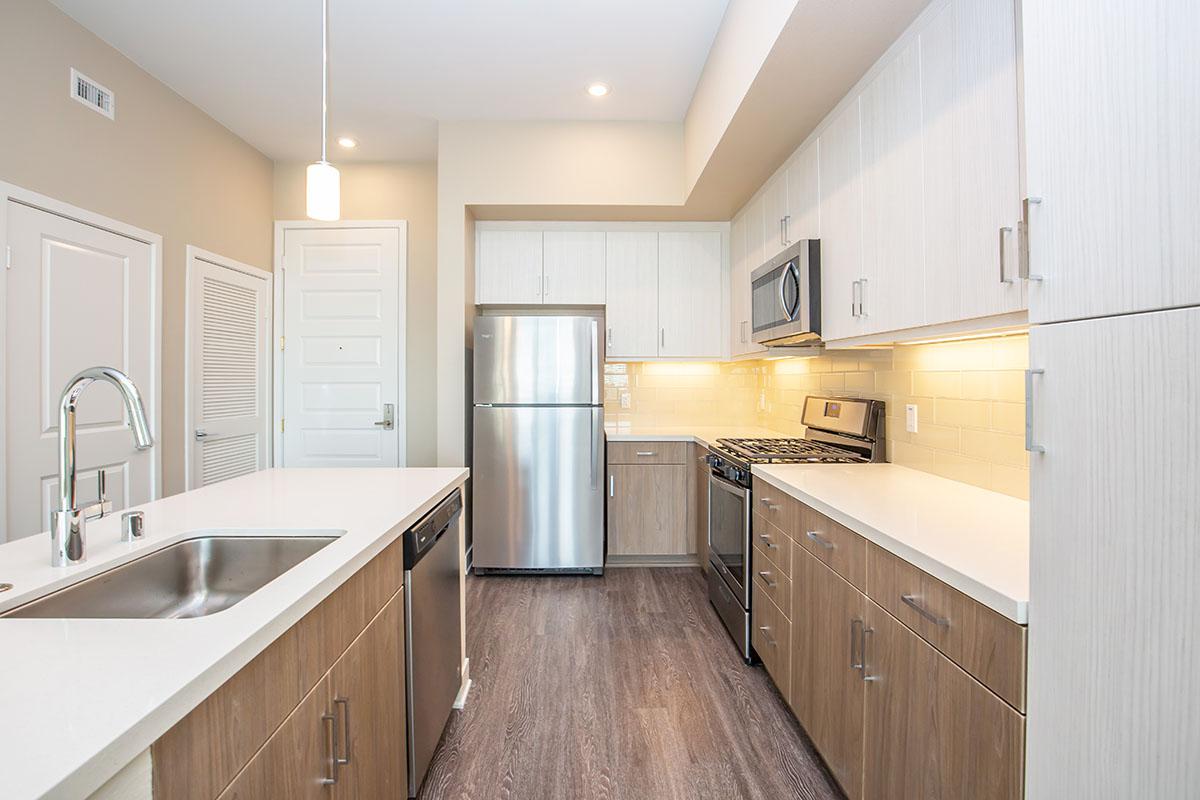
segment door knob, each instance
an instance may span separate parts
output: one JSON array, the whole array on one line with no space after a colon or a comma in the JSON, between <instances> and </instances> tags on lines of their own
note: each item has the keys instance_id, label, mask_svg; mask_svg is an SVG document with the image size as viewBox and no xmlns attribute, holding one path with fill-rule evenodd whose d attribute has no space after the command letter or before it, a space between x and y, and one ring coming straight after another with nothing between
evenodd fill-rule
<instances>
[{"instance_id":1,"label":"door knob","mask_svg":"<svg viewBox=\"0 0 1200 800\"><path fill-rule=\"evenodd\" d=\"M207 438L208 434L206 430L202 429L196 429L194 433L195 439L200 440Z\"/></svg>"},{"instance_id":2,"label":"door knob","mask_svg":"<svg viewBox=\"0 0 1200 800\"><path fill-rule=\"evenodd\" d=\"M389 403L383 406L384 419L373 423L376 426L382 427L385 430L394 430L394 405Z\"/></svg>"}]
</instances>

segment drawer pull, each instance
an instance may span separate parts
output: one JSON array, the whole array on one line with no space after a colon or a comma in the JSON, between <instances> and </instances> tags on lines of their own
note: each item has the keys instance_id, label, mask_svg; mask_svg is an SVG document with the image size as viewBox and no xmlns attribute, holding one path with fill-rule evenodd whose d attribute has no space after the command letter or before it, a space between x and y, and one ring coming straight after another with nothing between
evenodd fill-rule
<instances>
[{"instance_id":1,"label":"drawer pull","mask_svg":"<svg viewBox=\"0 0 1200 800\"><path fill-rule=\"evenodd\" d=\"M636 451L636 456L641 457L653 457L657 455L656 451Z\"/></svg>"},{"instance_id":2,"label":"drawer pull","mask_svg":"<svg viewBox=\"0 0 1200 800\"><path fill-rule=\"evenodd\" d=\"M857 619L852 619L850 623L850 668L856 670L862 670L864 665L861 655L861 647L856 653L856 642L859 638L858 633L864 626L863 620Z\"/></svg>"},{"instance_id":3,"label":"drawer pull","mask_svg":"<svg viewBox=\"0 0 1200 800\"><path fill-rule=\"evenodd\" d=\"M763 633L764 637L769 645L773 648L777 646L775 641L770 635L770 626L759 626L759 630Z\"/></svg>"},{"instance_id":4,"label":"drawer pull","mask_svg":"<svg viewBox=\"0 0 1200 800\"><path fill-rule=\"evenodd\" d=\"M757 573L767 584L769 588L775 588L779 583L770 580L771 572L764 570Z\"/></svg>"},{"instance_id":5,"label":"drawer pull","mask_svg":"<svg viewBox=\"0 0 1200 800\"><path fill-rule=\"evenodd\" d=\"M772 502L770 498L763 497L765 498L760 498L760 502L766 507L768 511L774 511L779 509L779 505Z\"/></svg>"},{"instance_id":6,"label":"drawer pull","mask_svg":"<svg viewBox=\"0 0 1200 800\"><path fill-rule=\"evenodd\" d=\"M759 533L759 538L765 543L768 548L774 549L778 549L778 545L773 542L768 534Z\"/></svg>"},{"instance_id":7,"label":"drawer pull","mask_svg":"<svg viewBox=\"0 0 1200 800\"><path fill-rule=\"evenodd\" d=\"M903 594L900 600L913 609L922 617L940 627L949 627L950 623L949 619L938 615L927 608L921 603L919 598L913 595Z\"/></svg>"},{"instance_id":8,"label":"drawer pull","mask_svg":"<svg viewBox=\"0 0 1200 800\"><path fill-rule=\"evenodd\" d=\"M835 546L833 543L823 537L816 531L807 531L806 535L811 540L826 550L833 550Z\"/></svg>"}]
</instances>

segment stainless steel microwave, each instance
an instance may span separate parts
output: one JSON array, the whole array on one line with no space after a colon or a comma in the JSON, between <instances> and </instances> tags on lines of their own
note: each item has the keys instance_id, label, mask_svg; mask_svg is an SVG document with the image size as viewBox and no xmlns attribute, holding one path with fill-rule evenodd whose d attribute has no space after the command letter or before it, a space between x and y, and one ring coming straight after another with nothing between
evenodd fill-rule
<instances>
[{"instance_id":1,"label":"stainless steel microwave","mask_svg":"<svg viewBox=\"0 0 1200 800\"><path fill-rule=\"evenodd\" d=\"M751 298L752 338L755 343L771 346L812 345L821 339L820 240L799 240L766 264L754 271L751 276Z\"/></svg>"}]
</instances>

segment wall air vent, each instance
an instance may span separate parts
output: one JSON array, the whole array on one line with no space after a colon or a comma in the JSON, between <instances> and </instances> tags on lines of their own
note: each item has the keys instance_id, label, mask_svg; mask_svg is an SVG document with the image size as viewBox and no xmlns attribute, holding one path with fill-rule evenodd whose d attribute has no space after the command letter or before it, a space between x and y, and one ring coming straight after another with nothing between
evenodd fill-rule
<instances>
[{"instance_id":1,"label":"wall air vent","mask_svg":"<svg viewBox=\"0 0 1200 800\"><path fill-rule=\"evenodd\" d=\"M70 72L70 89L71 95L75 100L104 115L110 119L115 119L115 96L111 91L76 70L72 68Z\"/></svg>"}]
</instances>

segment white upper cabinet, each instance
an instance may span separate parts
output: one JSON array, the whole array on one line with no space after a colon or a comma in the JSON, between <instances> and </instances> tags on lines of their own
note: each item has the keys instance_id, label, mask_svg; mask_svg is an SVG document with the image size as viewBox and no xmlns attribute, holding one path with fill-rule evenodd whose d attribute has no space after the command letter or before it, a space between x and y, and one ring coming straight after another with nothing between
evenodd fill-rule
<instances>
[{"instance_id":1,"label":"white upper cabinet","mask_svg":"<svg viewBox=\"0 0 1200 800\"><path fill-rule=\"evenodd\" d=\"M663 232L659 234L659 273L658 314L660 331L659 355L663 357L695 357L718 358L723 355L722 288L724 280L722 266L722 236L720 232Z\"/></svg>"},{"instance_id":2,"label":"white upper cabinet","mask_svg":"<svg viewBox=\"0 0 1200 800\"><path fill-rule=\"evenodd\" d=\"M558 305L566 304L601 305L605 304L605 233L601 231L544 231L543 236L543 278L542 293L543 303Z\"/></svg>"},{"instance_id":3,"label":"white upper cabinet","mask_svg":"<svg viewBox=\"0 0 1200 800\"><path fill-rule=\"evenodd\" d=\"M659 335L658 314L659 282L658 259L658 234L654 232L608 232L606 238L606 357L610 359L654 357L658 355Z\"/></svg>"},{"instance_id":4,"label":"white upper cabinet","mask_svg":"<svg viewBox=\"0 0 1200 800\"><path fill-rule=\"evenodd\" d=\"M479 230L477 240L476 281L476 304L540 304L542 300L543 235L541 231L503 230Z\"/></svg>"},{"instance_id":5,"label":"white upper cabinet","mask_svg":"<svg viewBox=\"0 0 1200 800\"><path fill-rule=\"evenodd\" d=\"M781 252L788 245L786 230L788 222L788 187L786 171L780 171L767 184L762 194L763 201L764 233L764 250L762 260L755 268Z\"/></svg>"},{"instance_id":6,"label":"white upper cabinet","mask_svg":"<svg viewBox=\"0 0 1200 800\"><path fill-rule=\"evenodd\" d=\"M921 73L916 40L910 40L873 79L861 96L861 127L864 283L859 291L867 332L889 331L924 325L924 267L922 233Z\"/></svg>"},{"instance_id":7,"label":"white upper cabinet","mask_svg":"<svg viewBox=\"0 0 1200 800\"><path fill-rule=\"evenodd\" d=\"M1042 200L1029 209L1030 272L1045 279L1029 285L1031 322L1046 322L1200 304L1200 71L1195 42L1200 35L1200 4L1190 0L1135 2L1128 0L1060 0L1022 3L1022 42L1028 195Z\"/></svg>"},{"instance_id":8,"label":"white upper cabinet","mask_svg":"<svg viewBox=\"0 0 1200 800\"><path fill-rule=\"evenodd\" d=\"M786 224L785 233L789 245L799 240L820 238L820 210L819 139L814 139L798 151L786 171L787 195Z\"/></svg>"},{"instance_id":9,"label":"white upper cabinet","mask_svg":"<svg viewBox=\"0 0 1200 800\"><path fill-rule=\"evenodd\" d=\"M859 103L857 98L837 112L820 136L819 165L821 180L821 198L820 213L821 227L822 337L827 340L857 336L867 332L860 306L862 283L864 279L862 251L862 198Z\"/></svg>"},{"instance_id":10,"label":"white upper cabinet","mask_svg":"<svg viewBox=\"0 0 1200 800\"><path fill-rule=\"evenodd\" d=\"M750 281L751 268L746 252L746 214L734 220L731 228L730 279L730 354L735 357L764 352L766 348L753 342L752 333L752 315Z\"/></svg>"},{"instance_id":11,"label":"white upper cabinet","mask_svg":"<svg viewBox=\"0 0 1200 800\"><path fill-rule=\"evenodd\" d=\"M746 257L748 271L752 272L764 263L768 257L766 243L764 237L764 198L761 194L746 207L744 215L746 228Z\"/></svg>"}]
</instances>

